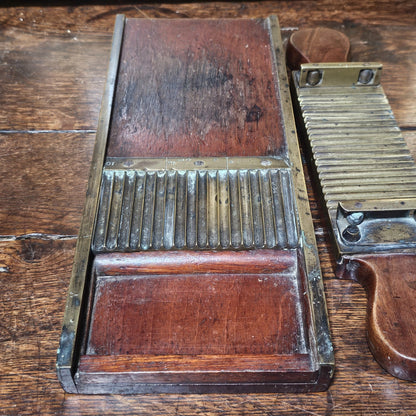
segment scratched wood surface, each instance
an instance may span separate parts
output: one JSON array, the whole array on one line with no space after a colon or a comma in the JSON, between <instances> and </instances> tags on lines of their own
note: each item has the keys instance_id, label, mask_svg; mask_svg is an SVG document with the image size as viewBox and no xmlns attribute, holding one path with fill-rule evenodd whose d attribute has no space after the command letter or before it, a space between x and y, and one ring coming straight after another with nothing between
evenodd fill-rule
<instances>
[{"instance_id":1,"label":"scratched wood surface","mask_svg":"<svg viewBox=\"0 0 416 416\"><path fill-rule=\"evenodd\" d=\"M126 19L112 121L109 135L107 155L111 157L179 157L240 156L279 155L283 153L281 116L277 102L272 70L269 33L261 22L245 20L237 26L231 19L205 22L203 30L199 30L201 23L196 19L176 19L171 21ZM136 61L141 65L130 65Z\"/></svg>"},{"instance_id":2,"label":"scratched wood surface","mask_svg":"<svg viewBox=\"0 0 416 416\"><path fill-rule=\"evenodd\" d=\"M0 414L10 415L25 414L187 414L215 415L346 414L416 414L416 385L393 378L380 368L369 352L365 338L365 292L356 282L335 280L332 268L333 257L328 245L328 229L323 219L313 188L309 186L312 207L325 285L336 359L336 375L328 392L309 394L192 395L93 396L65 395L55 377L55 357L86 184L101 96L105 78L115 13L123 13L131 17L201 18L224 17L255 17L278 14L285 38L296 28L320 25L344 31L352 41L352 60L376 60L384 63L383 85L412 152L416 157L416 63L414 50L416 46L416 9L412 1L346 1L337 7L331 0L306 1L193 3L135 4L105 6L17 7L0 9L0 153L1 157L0 254Z\"/></svg>"}]
</instances>

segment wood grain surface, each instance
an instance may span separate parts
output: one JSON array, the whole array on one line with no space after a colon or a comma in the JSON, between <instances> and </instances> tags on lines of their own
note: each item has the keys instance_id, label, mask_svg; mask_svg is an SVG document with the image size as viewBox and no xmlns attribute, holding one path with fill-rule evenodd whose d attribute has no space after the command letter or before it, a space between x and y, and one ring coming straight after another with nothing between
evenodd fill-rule
<instances>
[{"instance_id":1,"label":"wood grain surface","mask_svg":"<svg viewBox=\"0 0 416 416\"><path fill-rule=\"evenodd\" d=\"M115 14L124 13L130 17L184 18L257 17L278 14L285 39L297 28L323 26L343 31L351 40L351 60L381 61L384 66L382 83L407 142L416 157L416 9L412 1L371 0L367 2L355 0L336 3L330 0L302 1L279 1L200 3L130 4L104 6L18 7L0 9L0 127L1 177L0 228L0 414L10 415L33 414L119 414L282 415L369 415L416 414L416 385L389 376L374 360L368 348L365 336L366 294L358 283L334 279L328 231L313 189L309 182L309 192L325 285L336 360L336 374L328 392L307 394L184 395L86 396L64 394L55 376L55 361L76 239L83 204L89 164L107 67Z\"/></svg>"},{"instance_id":2,"label":"wood grain surface","mask_svg":"<svg viewBox=\"0 0 416 416\"><path fill-rule=\"evenodd\" d=\"M108 157L195 157L280 155L284 153L283 144L282 118L275 91L270 50L270 35L263 20L244 20L237 25L232 19L204 21L203 29L199 19L149 20L127 19L125 26L107 153Z\"/></svg>"}]
</instances>

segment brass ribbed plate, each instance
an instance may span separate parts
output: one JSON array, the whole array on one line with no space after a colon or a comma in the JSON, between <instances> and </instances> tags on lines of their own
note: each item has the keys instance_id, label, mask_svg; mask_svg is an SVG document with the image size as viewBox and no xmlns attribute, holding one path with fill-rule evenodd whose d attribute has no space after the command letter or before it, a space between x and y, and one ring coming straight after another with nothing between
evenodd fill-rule
<instances>
[{"instance_id":1,"label":"brass ribbed plate","mask_svg":"<svg viewBox=\"0 0 416 416\"><path fill-rule=\"evenodd\" d=\"M103 173L100 200L92 248L94 252L147 250L152 249L230 249L271 248L292 248L298 245L298 236L292 187L289 169L257 169L161 170L107 169Z\"/></svg>"},{"instance_id":2,"label":"brass ribbed plate","mask_svg":"<svg viewBox=\"0 0 416 416\"><path fill-rule=\"evenodd\" d=\"M416 169L414 161L400 131L382 87L378 86L303 88L297 88L298 97L324 196L329 210L336 210L339 202L354 200L373 200L416 197Z\"/></svg>"},{"instance_id":3,"label":"brass ribbed plate","mask_svg":"<svg viewBox=\"0 0 416 416\"><path fill-rule=\"evenodd\" d=\"M414 209L403 210L406 200L416 202L416 166L395 119L387 98L379 82L381 66L373 65L374 78L367 86L350 80L359 80L360 72L370 67L362 64L346 64L310 64L302 65L302 77L295 78L297 96L306 132L331 222L341 251L363 250L363 246L375 246L381 250L396 247L407 247L415 242L415 232ZM353 206L362 216L359 224L349 223L347 218L337 214L339 207L344 205ZM355 241L348 241L343 237L344 228L350 225L357 226L361 236ZM323 78L316 86L307 85L307 72L319 70ZM393 210L388 207L400 206L401 210ZM326 83L325 76L331 81Z\"/></svg>"}]
</instances>

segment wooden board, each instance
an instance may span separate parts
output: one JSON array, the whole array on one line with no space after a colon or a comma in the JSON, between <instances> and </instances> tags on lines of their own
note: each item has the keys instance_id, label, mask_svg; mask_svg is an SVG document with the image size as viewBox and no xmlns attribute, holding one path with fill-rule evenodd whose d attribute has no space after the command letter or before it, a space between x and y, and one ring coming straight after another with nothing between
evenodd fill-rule
<instances>
[{"instance_id":1,"label":"wooden board","mask_svg":"<svg viewBox=\"0 0 416 416\"><path fill-rule=\"evenodd\" d=\"M282 155L284 140L280 110L275 88L270 51L270 39L262 21L243 21L238 26L231 20L214 20L203 23L197 20L189 20L174 24L168 20L142 20L128 20L125 29L107 155L113 157L185 157Z\"/></svg>"}]
</instances>

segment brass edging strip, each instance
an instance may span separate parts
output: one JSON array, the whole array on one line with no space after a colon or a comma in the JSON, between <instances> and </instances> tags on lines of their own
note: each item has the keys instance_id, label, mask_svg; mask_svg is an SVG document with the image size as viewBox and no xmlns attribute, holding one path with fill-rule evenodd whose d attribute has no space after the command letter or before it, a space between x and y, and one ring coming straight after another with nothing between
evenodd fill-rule
<instances>
[{"instance_id":1,"label":"brass edging strip","mask_svg":"<svg viewBox=\"0 0 416 416\"><path fill-rule=\"evenodd\" d=\"M321 63L317 64L313 63L302 64L298 80L300 88L317 88L351 86L356 86L365 88L369 86L379 86L382 67L381 63L366 63L360 62L358 63ZM372 76L365 77L365 74L361 75L365 71Z\"/></svg>"},{"instance_id":2,"label":"brass edging strip","mask_svg":"<svg viewBox=\"0 0 416 416\"><path fill-rule=\"evenodd\" d=\"M294 209L298 214L301 233L301 246L304 253L310 305L310 309L312 316L312 323L317 341L316 347L320 365L328 366L332 375L335 363L333 349L330 335L327 309L316 241L314 231L303 169L296 130L289 85L287 75L286 64L284 58L284 53L278 21L275 16L271 16L269 20L272 46L272 59L276 69L277 86L279 90L280 100L283 119L283 126L288 146L289 159L291 163L295 200Z\"/></svg>"},{"instance_id":3,"label":"brass edging strip","mask_svg":"<svg viewBox=\"0 0 416 416\"><path fill-rule=\"evenodd\" d=\"M124 15L117 15L112 43L111 55L98 123L97 131L89 177L86 201L77 242L72 273L69 285L63 325L57 357L57 367L58 377L66 392L77 393L77 388L74 381L74 375L80 338L82 334L78 326L82 307L85 303L84 294L89 263L91 242L99 196L101 178L105 155L106 145L115 87L125 20Z\"/></svg>"},{"instance_id":4,"label":"brass edging strip","mask_svg":"<svg viewBox=\"0 0 416 416\"><path fill-rule=\"evenodd\" d=\"M276 157L265 156L263 157L215 157L193 158L181 158L177 157L163 158L124 158L120 157L114 158L107 158L104 167L105 170L141 171L159 171L163 170L176 171L238 170L249 169L282 169L290 167L284 159Z\"/></svg>"}]
</instances>

